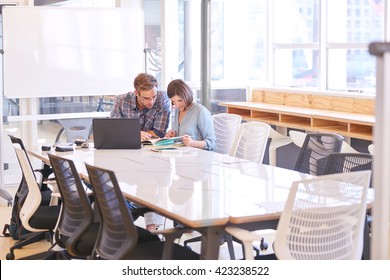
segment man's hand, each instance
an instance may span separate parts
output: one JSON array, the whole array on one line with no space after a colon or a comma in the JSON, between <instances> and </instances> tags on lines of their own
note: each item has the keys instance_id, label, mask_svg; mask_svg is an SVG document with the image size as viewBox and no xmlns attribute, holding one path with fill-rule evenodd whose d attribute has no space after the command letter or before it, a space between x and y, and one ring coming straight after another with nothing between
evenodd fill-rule
<instances>
[{"instance_id":1,"label":"man's hand","mask_svg":"<svg viewBox=\"0 0 390 280\"><path fill-rule=\"evenodd\" d=\"M152 135L147 132L141 131L141 141L143 141L151 139L156 138L156 137Z\"/></svg>"}]
</instances>

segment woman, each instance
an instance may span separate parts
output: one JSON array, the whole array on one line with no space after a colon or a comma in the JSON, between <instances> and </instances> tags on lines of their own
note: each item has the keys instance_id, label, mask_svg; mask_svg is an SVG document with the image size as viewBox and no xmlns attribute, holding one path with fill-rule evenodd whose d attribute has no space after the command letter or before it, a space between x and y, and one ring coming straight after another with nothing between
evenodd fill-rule
<instances>
[{"instance_id":1,"label":"woman","mask_svg":"<svg viewBox=\"0 0 390 280\"><path fill-rule=\"evenodd\" d=\"M167 88L168 97L170 98L174 111L172 122L172 129L167 132L165 136L168 138L178 136L183 136L183 142L185 146L189 146L207 150L213 150L216 146L216 138L211 115L207 108L193 100L193 93L189 86L181 79L177 79L170 82Z\"/></svg>"}]
</instances>

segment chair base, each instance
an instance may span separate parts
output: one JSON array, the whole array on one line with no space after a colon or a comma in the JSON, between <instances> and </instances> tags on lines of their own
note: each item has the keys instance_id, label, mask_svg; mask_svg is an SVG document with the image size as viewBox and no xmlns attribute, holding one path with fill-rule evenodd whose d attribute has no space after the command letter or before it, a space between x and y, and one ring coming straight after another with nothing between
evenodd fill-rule
<instances>
[{"instance_id":1,"label":"chair base","mask_svg":"<svg viewBox=\"0 0 390 280\"><path fill-rule=\"evenodd\" d=\"M6 255L6 260L11 260L15 259L14 250L16 249L20 249L25 246L45 239L51 243L52 244L53 237L53 233L51 232L46 231L44 232L37 232L31 233L24 235L21 236L19 241L18 241L10 248L10 252Z\"/></svg>"},{"instance_id":2,"label":"chair base","mask_svg":"<svg viewBox=\"0 0 390 280\"><path fill-rule=\"evenodd\" d=\"M51 251L46 251L42 252L29 256L18 259L20 260L71 260L72 258L67 252L63 250L61 251L57 251L49 250Z\"/></svg>"},{"instance_id":3,"label":"chair base","mask_svg":"<svg viewBox=\"0 0 390 280\"><path fill-rule=\"evenodd\" d=\"M255 257L255 260L278 260L275 254L268 254L264 255L259 255Z\"/></svg>"}]
</instances>

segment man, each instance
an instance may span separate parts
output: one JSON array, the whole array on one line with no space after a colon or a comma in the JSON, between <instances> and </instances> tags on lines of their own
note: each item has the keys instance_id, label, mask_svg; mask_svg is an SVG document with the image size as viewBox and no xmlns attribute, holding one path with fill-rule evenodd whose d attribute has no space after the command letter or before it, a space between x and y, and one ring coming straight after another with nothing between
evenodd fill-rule
<instances>
[{"instance_id":1,"label":"man","mask_svg":"<svg viewBox=\"0 0 390 280\"><path fill-rule=\"evenodd\" d=\"M139 118L141 125L141 141L156 137L164 137L169 124L171 110L170 101L166 93L157 90L158 83L155 77L146 73L139 73L134 81L134 92L130 92L118 96L115 101L110 116L112 118ZM156 230L156 226L163 224L163 217L152 212L144 213L144 217L147 230L152 231Z\"/></svg>"},{"instance_id":2,"label":"man","mask_svg":"<svg viewBox=\"0 0 390 280\"><path fill-rule=\"evenodd\" d=\"M130 92L123 95L119 95L116 99L112 108L110 118L139 118L141 125L141 141L156 137L164 137L169 124L169 122L171 111L170 101L166 93L157 90L158 83L155 77L146 73L139 73L134 81L134 92Z\"/></svg>"}]
</instances>

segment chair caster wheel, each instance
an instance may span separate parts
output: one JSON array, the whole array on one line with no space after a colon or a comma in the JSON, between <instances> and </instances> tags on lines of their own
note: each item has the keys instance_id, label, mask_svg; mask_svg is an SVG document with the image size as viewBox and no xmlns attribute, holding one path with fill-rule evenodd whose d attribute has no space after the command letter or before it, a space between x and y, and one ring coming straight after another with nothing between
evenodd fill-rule
<instances>
[{"instance_id":1,"label":"chair caster wheel","mask_svg":"<svg viewBox=\"0 0 390 280\"><path fill-rule=\"evenodd\" d=\"M15 255L12 253L7 253L6 258L8 260L14 260L15 259Z\"/></svg>"},{"instance_id":2,"label":"chair caster wheel","mask_svg":"<svg viewBox=\"0 0 390 280\"><path fill-rule=\"evenodd\" d=\"M264 238L261 238L260 247L261 250L267 250L268 249L268 245L264 240Z\"/></svg>"}]
</instances>

